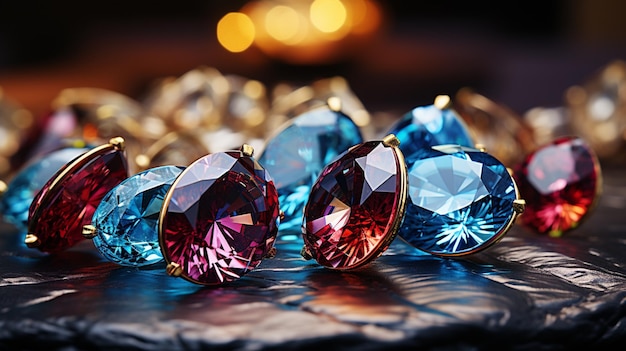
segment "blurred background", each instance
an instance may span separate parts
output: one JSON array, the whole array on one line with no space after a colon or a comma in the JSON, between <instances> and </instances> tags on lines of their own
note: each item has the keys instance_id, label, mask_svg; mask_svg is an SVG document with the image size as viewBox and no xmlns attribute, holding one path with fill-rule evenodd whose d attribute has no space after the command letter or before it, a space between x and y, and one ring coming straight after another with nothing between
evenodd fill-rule
<instances>
[{"instance_id":1,"label":"blurred background","mask_svg":"<svg viewBox=\"0 0 626 351\"><path fill-rule=\"evenodd\" d=\"M298 13L311 6L312 0L288 1L210 1L206 0L152 1L109 0L105 2L87 2L75 0L52 1L3 1L0 5L0 86L6 95L38 115L46 113L52 100L62 89L72 87L96 87L113 90L139 99L155 80L167 76L178 76L201 65L215 68L225 74L235 74L258 80L269 87L284 81L306 84L314 80L337 75L344 76L367 109L405 112L418 105L427 104L438 94L453 94L462 87L469 86L521 113L537 106L557 106L563 103L563 92L571 85L580 83L612 60L626 58L626 2L615 0L532 0L508 2L474 1L343 1L343 9L332 8L341 1L318 1L318 12L338 13L338 18L323 18L319 24L311 17L298 22ZM236 38L218 38L218 24L224 18L225 31ZM232 17L229 22L225 15L232 12L243 13L245 18ZM253 35L249 31L250 24L256 29Z\"/></svg>"}]
</instances>

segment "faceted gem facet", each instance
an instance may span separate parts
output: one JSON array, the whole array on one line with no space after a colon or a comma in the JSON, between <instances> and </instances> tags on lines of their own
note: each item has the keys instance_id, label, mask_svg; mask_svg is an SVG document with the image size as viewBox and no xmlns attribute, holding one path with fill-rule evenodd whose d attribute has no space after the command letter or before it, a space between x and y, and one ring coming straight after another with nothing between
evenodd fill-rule
<instances>
[{"instance_id":1,"label":"faceted gem facet","mask_svg":"<svg viewBox=\"0 0 626 351\"><path fill-rule=\"evenodd\" d=\"M397 148L388 146L379 141L371 141L359 145L342 154L334 161L325 167L312 188L309 200L306 204L302 229L305 248L322 266L339 269L357 268L370 262L385 251L395 236L404 212L404 202L406 195L406 170L402 156Z\"/></svg>"},{"instance_id":2,"label":"faceted gem facet","mask_svg":"<svg viewBox=\"0 0 626 351\"><path fill-rule=\"evenodd\" d=\"M586 214L593 208L600 190L601 179L599 162L592 149L581 138L573 137L562 137L528 155L524 162L515 167L514 174L521 194L527 202L525 212L520 218L521 223L541 233L546 233L552 236L560 236L565 232L578 226Z\"/></svg>"},{"instance_id":3,"label":"faceted gem facet","mask_svg":"<svg viewBox=\"0 0 626 351\"><path fill-rule=\"evenodd\" d=\"M279 211L277 191L269 174L257 161L241 152L230 151L211 154L201 158L193 163L183 171L167 194L161 213L159 234L161 248L169 266L176 266L182 277L193 282L206 285L219 285L239 278L259 265L263 257L267 255L272 248L277 234Z\"/></svg>"},{"instance_id":4,"label":"faceted gem facet","mask_svg":"<svg viewBox=\"0 0 626 351\"><path fill-rule=\"evenodd\" d=\"M70 247L84 239L82 232L83 226L89 222L97 206L106 193L128 177L128 166L123 151L109 144L94 149L80 156L60 169L42 188L35 197L29 209L28 230L30 235L34 235L38 239L35 245L41 251L51 253L61 251Z\"/></svg>"},{"instance_id":5,"label":"faceted gem facet","mask_svg":"<svg viewBox=\"0 0 626 351\"><path fill-rule=\"evenodd\" d=\"M160 262L163 258L158 241L158 222L165 195L178 175L182 172L182 168L174 166L162 166L146 170L132 176L122 182L114 188L102 199L93 216L91 225L96 228L96 236L92 238L94 244L105 258L117 264L128 266L145 266Z\"/></svg>"},{"instance_id":6,"label":"faceted gem facet","mask_svg":"<svg viewBox=\"0 0 626 351\"><path fill-rule=\"evenodd\" d=\"M285 129L268 141L259 159L276 181L281 209L284 214L284 218L281 222L281 230L299 230L302 222L302 212L312 185L322 169L327 164L338 155L354 145L362 142L362 137L358 127L349 117L342 113L325 107L312 110L293 119Z\"/></svg>"},{"instance_id":7,"label":"faceted gem facet","mask_svg":"<svg viewBox=\"0 0 626 351\"><path fill-rule=\"evenodd\" d=\"M455 145L443 145L423 150L422 154L409 169L409 193L406 213L399 234L405 241L422 250L436 255L447 256L463 255L479 251L493 244L503 236L515 219L514 201L518 198L515 183L505 167L491 155L474 149Z\"/></svg>"},{"instance_id":8,"label":"faceted gem facet","mask_svg":"<svg viewBox=\"0 0 626 351\"><path fill-rule=\"evenodd\" d=\"M440 108L441 106L430 105L418 107L407 113L397 122L393 125L389 132L397 137L400 142L400 148L403 153L409 167L418 159L422 157L421 152L428 149L433 146L448 144L455 144L470 147L474 147L474 143L465 124L459 115L452 108Z\"/></svg>"},{"instance_id":9,"label":"faceted gem facet","mask_svg":"<svg viewBox=\"0 0 626 351\"><path fill-rule=\"evenodd\" d=\"M8 186L8 190L4 193L0 199L0 212L2 212L4 219L13 224L23 233L27 232L28 214L28 210L36 194L53 175L63 166L78 156L88 151L88 148L80 147L69 147L53 151L30 162L18 173L14 176Z\"/></svg>"}]
</instances>

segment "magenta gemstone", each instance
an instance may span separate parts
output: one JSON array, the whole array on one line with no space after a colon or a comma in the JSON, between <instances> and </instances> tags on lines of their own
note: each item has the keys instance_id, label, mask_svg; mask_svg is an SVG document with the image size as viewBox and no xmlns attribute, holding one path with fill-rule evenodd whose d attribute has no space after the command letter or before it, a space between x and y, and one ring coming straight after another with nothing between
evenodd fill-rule
<instances>
[{"instance_id":1,"label":"magenta gemstone","mask_svg":"<svg viewBox=\"0 0 626 351\"><path fill-rule=\"evenodd\" d=\"M365 265L381 255L388 247L394 238L403 216L407 189L406 165L398 148L384 145L381 141L371 141L359 145L342 154L323 169L312 189L304 211L303 229L304 249L323 266L338 269L351 269Z\"/></svg>"},{"instance_id":2,"label":"magenta gemstone","mask_svg":"<svg viewBox=\"0 0 626 351\"><path fill-rule=\"evenodd\" d=\"M90 223L93 213L106 193L128 177L128 166L124 153L115 146L108 144L98 148L90 150L67 164L56 173L42 188L34 198L29 209L28 228L29 234L35 235L38 239L34 246L41 251L52 253L67 249L84 239L82 232L83 226Z\"/></svg>"},{"instance_id":3,"label":"magenta gemstone","mask_svg":"<svg viewBox=\"0 0 626 351\"><path fill-rule=\"evenodd\" d=\"M219 285L239 278L259 265L262 260L272 249L276 238L279 213L278 195L272 179L256 160L238 151L230 151L207 155L194 162L181 173L166 196L161 214L160 245L167 263L178 265L182 271L181 276L192 282L205 285Z\"/></svg>"},{"instance_id":4,"label":"magenta gemstone","mask_svg":"<svg viewBox=\"0 0 626 351\"><path fill-rule=\"evenodd\" d=\"M594 206L601 187L601 175L599 162L594 152L582 139L575 137L562 137L548 145L544 146L527 156L525 160L514 169L514 177L517 183L521 196L526 202L525 212L518 218L522 224L544 234L556 237L560 236L565 232L577 227L585 216Z\"/></svg>"}]
</instances>

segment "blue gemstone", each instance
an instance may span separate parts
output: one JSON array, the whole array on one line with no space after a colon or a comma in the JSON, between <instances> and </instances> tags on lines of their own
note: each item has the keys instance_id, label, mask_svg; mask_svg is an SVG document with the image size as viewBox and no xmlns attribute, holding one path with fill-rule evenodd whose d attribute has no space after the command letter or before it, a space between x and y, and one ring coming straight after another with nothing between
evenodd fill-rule
<instances>
[{"instance_id":1,"label":"blue gemstone","mask_svg":"<svg viewBox=\"0 0 626 351\"><path fill-rule=\"evenodd\" d=\"M400 142L400 148L404 155L406 162L409 167L419 158L422 151L434 146L446 144L453 144L470 147L475 147L466 125L460 117L453 109L447 108L440 109L434 105L418 107L407 113L397 122L391 128L389 133L395 135Z\"/></svg>"},{"instance_id":2,"label":"blue gemstone","mask_svg":"<svg viewBox=\"0 0 626 351\"><path fill-rule=\"evenodd\" d=\"M21 171L14 176L8 185L7 190L0 199L0 211L3 215L6 221L15 225L21 232L26 233L27 229L28 214L29 208L35 196L47 181L62 167L66 164L89 150L89 148L79 147L69 147L60 149L41 156L28 163Z\"/></svg>"},{"instance_id":3,"label":"blue gemstone","mask_svg":"<svg viewBox=\"0 0 626 351\"><path fill-rule=\"evenodd\" d=\"M262 153L258 159L272 177L278 191L280 208L284 214L284 218L280 224L281 231L301 231L303 209L307 201L312 185L325 165L329 163L337 156L351 147L362 142L362 136L358 127L349 117L342 113L334 111L326 107L322 107L305 113L296 117L290 121L288 126L268 141Z\"/></svg>"},{"instance_id":4,"label":"blue gemstone","mask_svg":"<svg viewBox=\"0 0 626 351\"><path fill-rule=\"evenodd\" d=\"M161 262L163 258L158 241L158 223L160 211L166 194L178 175L182 172L183 168L174 166L161 166L143 171L128 178L107 193L94 213L92 223L96 230L96 235L93 239L93 243L105 258L115 263L126 266L144 266Z\"/></svg>"},{"instance_id":5,"label":"blue gemstone","mask_svg":"<svg viewBox=\"0 0 626 351\"><path fill-rule=\"evenodd\" d=\"M491 155L474 149L455 145L445 145L426 149L409 169L409 196L404 220L399 231L399 236L415 247L430 253L445 256L462 255L479 251L498 241L512 224L516 214L513 208L513 203L517 198L516 186L506 167Z\"/></svg>"}]
</instances>

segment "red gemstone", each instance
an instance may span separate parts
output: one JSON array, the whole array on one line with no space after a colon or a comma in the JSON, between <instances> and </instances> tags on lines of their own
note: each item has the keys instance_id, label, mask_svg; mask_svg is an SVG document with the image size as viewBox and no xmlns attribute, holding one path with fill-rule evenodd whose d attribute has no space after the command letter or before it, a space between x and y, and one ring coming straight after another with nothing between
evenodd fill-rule
<instances>
[{"instance_id":1,"label":"red gemstone","mask_svg":"<svg viewBox=\"0 0 626 351\"><path fill-rule=\"evenodd\" d=\"M182 277L193 282L206 285L219 285L239 278L259 265L262 260L272 249L277 234L279 210L277 192L273 182L267 172L252 158L244 155L240 152L220 152L203 157L193 163L183 171L167 194L161 214L160 243L165 258L170 265L174 264L180 267Z\"/></svg>"},{"instance_id":2,"label":"red gemstone","mask_svg":"<svg viewBox=\"0 0 626 351\"><path fill-rule=\"evenodd\" d=\"M406 195L406 175L404 163L397 148L386 146L381 141L371 141L359 145L346 152L324 168L312 189L304 211L303 236L306 251L322 265L330 268L345 269L357 268L371 262L386 250L395 236L399 224L404 213L403 208Z\"/></svg>"},{"instance_id":3,"label":"red gemstone","mask_svg":"<svg viewBox=\"0 0 626 351\"><path fill-rule=\"evenodd\" d=\"M66 165L61 169L46 183L35 197L29 209L29 234L36 236L37 242L32 244L42 251L52 253L67 249L83 239L82 230L84 225L90 223L92 215L105 194L128 176L128 168L126 159L122 151L110 144L87 152Z\"/></svg>"},{"instance_id":4,"label":"red gemstone","mask_svg":"<svg viewBox=\"0 0 626 351\"><path fill-rule=\"evenodd\" d=\"M562 137L528 155L524 161L515 168L514 174L521 196L526 202L525 210L519 219L521 223L541 233L556 237L578 226L583 218L593 207L600 189L600 166L597 158L593 151L582 139L574 137Z\"/></svg>"}]
</instances>

